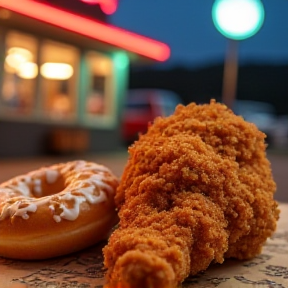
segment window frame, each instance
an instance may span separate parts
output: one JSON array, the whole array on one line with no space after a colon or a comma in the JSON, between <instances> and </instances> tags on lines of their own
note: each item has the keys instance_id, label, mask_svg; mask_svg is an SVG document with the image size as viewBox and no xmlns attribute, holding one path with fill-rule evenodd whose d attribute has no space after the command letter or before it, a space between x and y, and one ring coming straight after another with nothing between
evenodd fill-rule
<instances>
[{"instance_id":1,"label":"window frame","mask_svg":"<svg viewBox=\"0 0 288 288\"><path fill-rule=\"evenodd\" d=\"M38 74L35 79L34 100L35 102L31 114L27 115L23 115L9 112L5 105L2 105L2 101L0 98L0 120L3 120L17 122L30 122L42 124L65 125L75 125L86 128L105 129L114 129L117 125L117 113L119 112L117 106L116 83L116 75L114 69L115 64L110 54L105 52L92 49L84 49L74 44L68 42L64 42L48 37L33 34L28 31L23 31L19 29L0 27L0 41L2 40L3 45L0 45L0 55L4 57L6 49L6 37L11 30L21 34L33 37L37 42L37 51L36 60L38 67ZM69 119L52 119L46 116L42 109L43 99L41 91L42 87L40 70L43 45L46 41L71 46L79 51L78 57L77 70L73 72L76 74L75 79L78 83L75 87L75 116ZM89 69L85 63L86 55L91 53L109 60L111 64L111 73L105 80L104 88L105 94L104 99L106 108L105 113L98 115L87 115L85 108L86 103L85 102L89 91L89 87L85 79L89 73ZM0 93L2 93L3 81L4 65L0 65Z\"/></svg>"}]
</instances>

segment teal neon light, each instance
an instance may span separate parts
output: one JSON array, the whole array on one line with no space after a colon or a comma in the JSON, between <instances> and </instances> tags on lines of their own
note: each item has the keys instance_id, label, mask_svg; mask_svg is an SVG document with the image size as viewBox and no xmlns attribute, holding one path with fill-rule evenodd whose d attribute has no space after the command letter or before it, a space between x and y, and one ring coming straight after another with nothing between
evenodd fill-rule
<instances>
[{"instance_id":1,"label":"teal neon light","mask_svg":"<svg viewBox=\"0 0 288 288\"><path fill-rule=\"evenodd\" d=\"M265 12L264 7L261 0L215 0L212 9L212 19L215 26L218 31L226 37L235 40L243 40L248 38L254 35L259 31L263 24L265 16Z\"/></svg>"}]
</instances>

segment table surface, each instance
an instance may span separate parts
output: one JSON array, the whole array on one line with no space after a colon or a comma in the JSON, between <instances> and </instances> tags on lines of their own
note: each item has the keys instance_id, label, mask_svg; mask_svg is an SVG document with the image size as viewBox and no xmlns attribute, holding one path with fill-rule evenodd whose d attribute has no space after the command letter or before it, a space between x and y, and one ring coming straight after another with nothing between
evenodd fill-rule
<instances>
[{"instance_id":1,"label":"table surface","mask_svg":"<svg viewBox=\"0 0 288 288\"><path fill-rule=\"evenodd\" d=\"M250 288L265 287L288 288L288 204L279 204L281 212L278 227L272 238L268 240L261 254L253 259L248 261L227 260L222 264L211 265L205 272L196 276L190 277L183 283L182 288L188 288L192 287L203 288L215 287L220 288L236 288L241 287ZM102 288L105 282L104 278L105 272L103 268L102 248L105 243L100 244L80 252L63 257L42 261L17 261L0 257L0 288L46 287L53 288Z\"/></svg>"}]
</instances>

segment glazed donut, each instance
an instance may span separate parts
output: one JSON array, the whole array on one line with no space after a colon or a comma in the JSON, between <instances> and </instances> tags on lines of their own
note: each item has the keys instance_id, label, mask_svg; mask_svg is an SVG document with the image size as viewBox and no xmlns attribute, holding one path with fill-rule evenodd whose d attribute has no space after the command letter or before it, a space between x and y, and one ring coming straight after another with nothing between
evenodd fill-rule
<instances>
[{"instance_id":1,"label":"glazed donut","mask_svg":"<svg viewBox=\"0 0 288 288\"><path fill-rule=\"evenodd\" d=\"M114 203L114 195L119 183L118 179L107 167L94 163L80 160L66 163L55 164L49 167L45 167L14 178L0 185L0 255L5 257L19 259L45 259L71 253L87 247L107 238L112 228L118 221Z\"/></svg>"}]
</instances>

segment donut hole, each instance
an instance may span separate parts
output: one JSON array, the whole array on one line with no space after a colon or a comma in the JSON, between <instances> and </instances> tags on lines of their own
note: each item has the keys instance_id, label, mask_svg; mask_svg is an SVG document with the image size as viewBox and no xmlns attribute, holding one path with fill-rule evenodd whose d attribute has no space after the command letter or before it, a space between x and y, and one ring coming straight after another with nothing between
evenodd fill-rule
<instances>
[{"instance_id":1,"label":"donut hole","mask_svg":"<svg viewBox=\"0 0 288 288\"><path fill-rule=\"evenodd\" d=\"M48 182L47 179L40 180L39 182L36 181L37 184L34 185L34 187L32 187L32 193L35 198L39 198L52 195L57 194L61 192L65 189L66 185L65 184L65 179L62 175L58 175L60 176L52 183Z\"/></svg>"}]
</instances>

